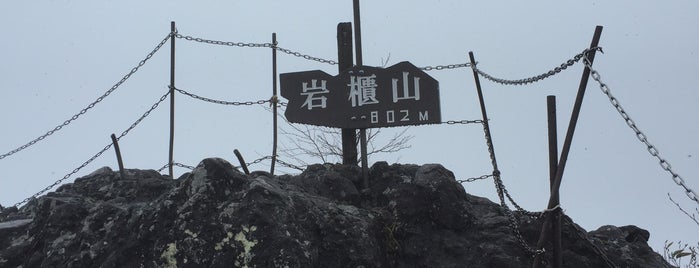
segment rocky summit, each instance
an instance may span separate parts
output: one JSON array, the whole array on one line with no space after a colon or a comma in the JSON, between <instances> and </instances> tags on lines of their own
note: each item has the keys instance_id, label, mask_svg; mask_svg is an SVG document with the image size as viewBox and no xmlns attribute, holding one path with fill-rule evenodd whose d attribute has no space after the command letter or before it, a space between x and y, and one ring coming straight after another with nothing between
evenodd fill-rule
<instances>
[{"instance_id":1,"label":"rocky summit","mask_svg":"<svg viewBox=\"0 0 699 268\"><path fill-rule=\"evenodd\" d=\"M530 245L536 244L542 224L540 218L524 213L508 213L501 206L486 199L467 194L451 172L440 165L389 165L384 162L375 163L369 171L370 187L364 190L359 167L329 164L309 166L302 174L274 176L260 170L246 176L222 158L204 159L192 172L173 180L153 170L125 170L125 177L107 167L101 168L19 208L0 208L0 267L366 267L532 267L533 255L521 242L512 226L517 225L524 241ZM562 237L564 267L671 267L646 244L650 233L635 226L605 226L587 233L564 215ZM551 251L548 244L542 267L550 267Z\"/></svg>"}]
</instances>

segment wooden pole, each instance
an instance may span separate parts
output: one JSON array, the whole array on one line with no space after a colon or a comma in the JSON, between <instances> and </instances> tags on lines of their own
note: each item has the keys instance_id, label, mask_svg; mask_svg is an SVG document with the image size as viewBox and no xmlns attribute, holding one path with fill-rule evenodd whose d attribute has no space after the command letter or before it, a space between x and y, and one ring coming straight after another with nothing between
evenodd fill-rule
<instances>
[{"instance_id":1,"label":"wooden pole","mask_svg":"<svg viewBox=\"0 0 699 268\"><path fill-rule=\"evenodd\" d=\"M276 33L272 33L272 60L273 78L273 82L272 97L271 102L273 113L273 143L272 156L270 168L270 174L274 176L275 167L277 156L277 144L278 140L277 125L277 118L278 114L277 107L278 100L277 93L277 46Z\"/></svg>"},{"instance_id":2,"label":"wooden pole","mask_svg":"<svg viewBox=\"0 0 699 268\"><path fill-rule=\"evenodd\" d=\"M562 177L569 154L572 141L580 111L590 73L589 67L585 66L581 79L566 135L560 158L558 161L554 178L551 184L551 193L547 208L552 209L558 206L560 198L560 188ZM550 227L549 223L552 222L553 213L547 213L543 222L540 239L541 244L545 243L547 235ZM597 26L594 32L590 48L594 48L598 46L603 26ZM596 50L592 50L587 56L591 64L593 63L596 52ZM539 267L540 263L539 256L536 256L532 267Z\"/></svg>"},{"instance_id":3,"label":"wooden pole","mask_svg":"<svg viewBox=\"0 0 699 268\"><path fill-rule=\"evenodd\" d=\"M170 37L171 47L171 53L170 76L170 129L169 152L169 159L168 163L169 167L169 173L170 177L174 179L173 170L174 138L174 126L175 104L175 66L175 39L174 35ZM176 30L175 23L173 20L171 23L171 33L174 33Z\"/></svg>"},{"instance_id":4,"label":"wooden pole","mask_svg":"<svg viewBox=\"0 0 699 268\"><path fill-rule=\"evenodd\" d=\"M353 63L352 26L351 22L345 22L337 24L337 35L338 57L338 72L340 73L352 67ZM357 148L357 129L342 129L342 142L343 164L348 165L358 165L357 156L358 155Z\"/></svg>"},{"instance_id":5,"label":"wooden pole","mask_svg":"<svg viewBox=\"0 0 699 268\"><path fill-rule=\"evenodd\" d=\"M125 175L123 163L119 145L118 144L118 140L115 134L111 134L111 138L115 151L119 168L120 175L121 179L125 179L126 178Z\"/></svg>"}]
</instances>

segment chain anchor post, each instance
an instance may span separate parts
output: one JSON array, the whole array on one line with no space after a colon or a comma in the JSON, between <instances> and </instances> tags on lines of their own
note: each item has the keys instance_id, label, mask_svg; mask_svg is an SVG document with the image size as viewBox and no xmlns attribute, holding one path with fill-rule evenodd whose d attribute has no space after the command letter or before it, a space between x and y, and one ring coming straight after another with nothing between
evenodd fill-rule
<instances>
[{"instance_id":1,"label":"chain anchor post","mask_svg":"<svg viewBox=\"0 0 699 268\"><path fill-rule=\"evenodd\" d=\"M170 121L169 144L168 169L170 178L174 179L173 169L174 139L174 133L175 99L175 41L174 34L176 33L176 29L175 22L171 21L171 46L170 79L170 89L169 93L170 97Z\"/></svg>"},{"instance_id":2,"label":"chain anchor post","mask_svg":"<svg viewBox=\"0 0 699 268\"><path fill-rule=\"evenodd\" d=\"M116 155L121 179L125 179L126 178L121 154L120 149L116 135L112 133L111 136L112 143L115 150Z\"/></svg>"},{"instance_id":3,"label":"chain anchor post","mask_svg":"<svg viewBox=\"0 0 699 268\"><path fill-rule=\"evenodd\" d=\"M588 54L583 56L589 58L589 67L587 64L583 71L578 91L573 108L567 131L560 157L556 166L556 171L551 184L551 193L547 207L548 210L558 206L560 198L560 187L562 178L569 154L573 137L579 116L585 92L590 75L590 69L596 53L599 42L603 27L601 26L596 26ZM545 241L550 227L548 223L552 222L552 214L548 213L545 217L541 232L541 240ZM539 259L535 258L533 265L534 268L539 267L540 263Z\"/></svg>"},{"instance_id":4,"label":"chain anchor post","mask_svg":"<svg viewBox=\"0 0 699 268\"><path fill-rule=\"evenodd\" d=\"M270 174L274 175L276 161L277 157L277 152L278 134L277 130L278 120L277 116L278 112L277 102L278 104L277 89L277 44L276 33L272 33L272 74L273 78L272 92L272 96L270 100L270 105L272 106L273 116L273 144L271 160L270 169Z\"/></svg>"},{"instance_id":5,"label":"chain anchor post","mask_svg":"<svg viewBox=\"0 0 699 268\"><path fill-rule=\"evenodd\" d=\"M241 167L246 175L249 175L250 173L247 165L241 153L236 149L234 149L234 153L238 160L239 160Z\"/></svg>"}]
</instances>

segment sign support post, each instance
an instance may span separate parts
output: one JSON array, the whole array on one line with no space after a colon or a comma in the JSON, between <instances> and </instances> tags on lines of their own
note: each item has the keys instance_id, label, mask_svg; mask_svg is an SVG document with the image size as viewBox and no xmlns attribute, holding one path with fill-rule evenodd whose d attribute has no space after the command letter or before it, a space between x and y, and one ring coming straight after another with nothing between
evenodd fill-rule
<instances>
[{"instance_id":1,"label":"sign support post","mask_svg":"<svg viewBox=\"0 0 699 268\"><path fill-rule=\"evenodd\" d=\"M362 57L361 34L360 11L360 7L359 0L353 0L354 27L355 33L356 55L356 63L358 67L363 65ZM360 128L360 134L361 158L362 168L363 184L364 188L369 188L368 175L368 162L367 143L366 128Z\"/></svg>"},{"instance_id":2,"label":"sign support post","mask_svg":"<svg viewBox=\"0 0 699 268\"><path fill-rule=\"evenodd\" d=\"M338 70L340 74L353 66L352 26L352 24L348 22L339 23L337 27L338 62ZM343 164L348 165L358 165L357 156L357 130L353 128L342 128L342 144Z\"/></svg>"}]
</instances>

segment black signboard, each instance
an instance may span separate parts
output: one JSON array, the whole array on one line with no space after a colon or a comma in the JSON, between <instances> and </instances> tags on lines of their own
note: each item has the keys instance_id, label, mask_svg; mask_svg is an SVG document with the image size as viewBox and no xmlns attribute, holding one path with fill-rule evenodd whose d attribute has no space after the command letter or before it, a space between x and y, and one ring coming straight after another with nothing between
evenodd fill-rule
<instances>
[{"instance_id":1,"label":"black signboard","mask_svg":"<svg viewBox=\"0 0 699 268\"><path fill-rule=\"evenodd\" d=\"M289 122L341 128L364 128L387 127L440 123L441 119L438 82L421 70L409 62L401 62L387 68L381 68L365 66L355 66L335 77L319 70L280 74L281 95L288 100L285 116Z\"/></svg>"}]
</instances>

